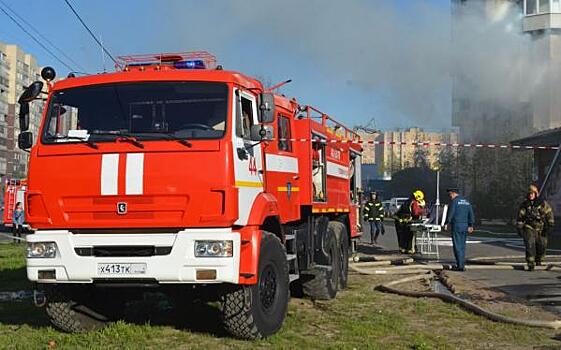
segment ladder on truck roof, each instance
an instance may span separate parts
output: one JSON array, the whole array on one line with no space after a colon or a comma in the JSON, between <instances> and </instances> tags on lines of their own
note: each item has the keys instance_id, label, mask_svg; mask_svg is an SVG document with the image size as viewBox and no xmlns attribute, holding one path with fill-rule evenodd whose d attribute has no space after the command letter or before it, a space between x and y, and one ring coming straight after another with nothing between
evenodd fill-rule
<instances>
[{"instance_id":1,"label":"ladder on truck roof","mask_svg":"<svg viewBox=\"0 0 561 350\"><path fill-rule=\"evenodd\" d=\"M316 108L308 105L298 107L299 111L306 113L304 116L299 116L299 118L304 117L310 119L321 119L321 125L332 131L335 135L351 141L360 141L360 135L332 117ZM344 135L338 135L338 130L344 130Z\"/></svg>"}]
</instances>

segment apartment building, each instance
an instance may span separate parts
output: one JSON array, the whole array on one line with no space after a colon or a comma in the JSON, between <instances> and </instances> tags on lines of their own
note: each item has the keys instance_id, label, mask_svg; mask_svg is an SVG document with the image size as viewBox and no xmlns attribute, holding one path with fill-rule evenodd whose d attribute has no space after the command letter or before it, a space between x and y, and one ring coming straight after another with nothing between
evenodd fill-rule
<instances>
[{"instance_id":1,"label":"apartment building","mask_svg":"<svg viewBox=\"0 0 561 350\"><path fill-rule=\"evenodd\" d=\"M27 172L27 153L17 148L17 138L20 132L18 119L19 109L18 99L23 90L34 81L40 80L40 69L35 58L21 49L19 46L0 42L0 175L9 177L24 178ZM43 109L42 103L32 103L30 107L30 130L37 136L38 129Z\"/></svg>"}]
</instances>

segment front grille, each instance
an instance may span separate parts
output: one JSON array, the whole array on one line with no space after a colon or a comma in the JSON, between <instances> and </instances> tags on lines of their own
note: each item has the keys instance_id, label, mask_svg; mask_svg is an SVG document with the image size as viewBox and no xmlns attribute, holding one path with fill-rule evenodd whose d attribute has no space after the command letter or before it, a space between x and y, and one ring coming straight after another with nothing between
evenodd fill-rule
<instances>
[{"instance_id":1,"label":"front grille","mask_svg":"<svg viewBox=\"0 0 561 350\"><path fill-rule=\"evenodd\" d=\"M80 256L109 257L138 257L157 256L170 255L172 247L139 246L138 246L93 246L95 247L75 248L76 254Z\"/></svg>"}]
</instances>

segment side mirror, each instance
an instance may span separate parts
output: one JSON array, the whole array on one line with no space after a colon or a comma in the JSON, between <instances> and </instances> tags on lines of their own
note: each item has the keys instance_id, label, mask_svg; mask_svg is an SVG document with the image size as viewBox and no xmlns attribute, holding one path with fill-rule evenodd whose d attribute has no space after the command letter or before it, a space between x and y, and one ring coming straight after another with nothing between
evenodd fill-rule
<instances>
[{"instance_id":1,"label":"side mirror","mask_svg":"<svg viewBox=\"0 0 561 350\"><path fill-rule=\"evenodd\" d=\"M268 141L272 140L274 136L273 133L273 127L269 125L251 125L250 137L252 141Z\"/></svg>"},{"instance_id":2,"label":"side mirror","mask_svg":"<svg viewBox=\"0 0 561 350\"><path fill-rule=\"evenodd\" d=\"M18 137L18 147L23 150L27 150L31 148L33 144L33 135L30 131L27 131L20 133Z\"/></svg>"},{"instance_id":3,"label":"side mirror","mask_svg":"<svg viewBox=\"0 0 561 350\"><path fill-rule=\"evenodd\" d=\"M27 131L29 127L29 114L30 110L29 103L25 102L20 102L19 119L20 132L21 131Z\"/></svg>"},{"instance_id":4,"label":"side mirror","mask_svg":"<svg viewBox=\"0 0 561 350\"><path fill-rule=\"evenodd\" d=\"M32 101L37 98L42 91L43 86L43 82L37 81L35 82L34 82L26 88L20 96L18 100L19 103L28 103Z\"/></svg>"},{"instance_id":5,"label":"side mirror","mask_svg":"<svg viewBox=\"0 0 561 350\"><path fill-rule=\"evenodd\" d=\"M261 123L270 123L274 121L274 95L271 93L261 93L260 96L260 105L259 107L260 113L259 115Z\"/></svg>"}]
</instances>

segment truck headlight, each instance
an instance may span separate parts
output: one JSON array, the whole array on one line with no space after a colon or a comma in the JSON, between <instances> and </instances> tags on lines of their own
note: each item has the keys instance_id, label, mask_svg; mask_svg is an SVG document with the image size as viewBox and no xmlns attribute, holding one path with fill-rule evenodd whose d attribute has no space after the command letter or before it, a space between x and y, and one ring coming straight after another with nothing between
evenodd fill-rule
<instances>
[{"instance_id":1,"label":"truck headlight","mask_svg":"<svg viewBox=\"0 0 561 350\"><path fill-rule=\"evenodd\" d=\"M56 258L57 246L55 242L27 242L27 258Z\"/></svg>"},{"instance_id":2,"label":"truck headlight","mask_svg":"<svg viewBox=\"0 0 561 350\"><path fill-rule=\"evenodd\" d=\"M195 257L233 257L233 241L229 240L219 241L214 240L212 241L195 241Z\"/></svg>"}]
</instances>

